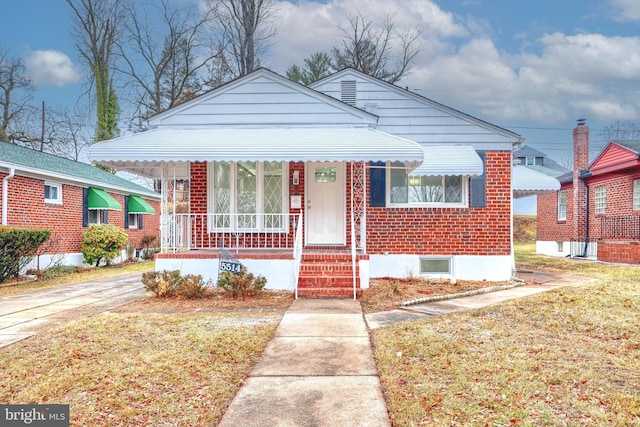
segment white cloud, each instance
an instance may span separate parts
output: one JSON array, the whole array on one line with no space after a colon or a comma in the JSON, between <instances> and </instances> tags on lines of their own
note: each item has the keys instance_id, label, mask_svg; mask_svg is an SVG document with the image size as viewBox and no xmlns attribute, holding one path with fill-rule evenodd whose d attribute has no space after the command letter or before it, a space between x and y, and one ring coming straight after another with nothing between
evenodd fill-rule
<instances>
[{"instance_id":1,"label":"white cloud","mask_svg":"<svg viewBox=\"0 0 640 427\"><path fill-rule=\"evenodd\" d=\"M273 70L282 73L292 64L302 64L303 59L320 50L328 50L339 41L340 27L348 26L347 15L361 11L380 24L389 12L395 13L393 19L397 29L416 28L420 30L423 50L417 59L413 72L398 83L436 101L499 124L511 121L531 121L548 124L560 123L580 117L602 121L636 119L640 113L640 90L637 86L637 78L640 74L640 37L613 37L587 33L570 35L562 33L544 34L535 39L528 38L518 51L506 52L498 49L491 37L493 32L488 24L473 17L461 18L445 11L429 0L391 0L377 3L366 0L332 0L326 3L304 1L296 4L283 1L279 3L280 29L272 48L270 61L279 66ZM640 14L639 1L609 0L628 5L628 17L634 9Z\"/></svg>"},{"instance_id":2,"label":"white cloud","mask_svg":"<svg viewBox=\"0 0 640 427\"><path fill-rule=\"evenodd\" d=\"M614 10L614 16L617 20L622 21L636 21L640 20L640 3L636 0L608 0Z\"/></svg>"},{"instance_id":3,"label":"white cloud","mask_svg":"<svg viewBox=\"0 0 640 427\"><path fill-rule=\"evenodd\" d=\"M37 50L30 53L25 60L25 65L30 76L31 76L35 85L52 85L61 87L71 83L77 82L81 77L80 73L76 70L70 58L65 54L59 51L51 50Z\"/></svg>"}]
</instances>

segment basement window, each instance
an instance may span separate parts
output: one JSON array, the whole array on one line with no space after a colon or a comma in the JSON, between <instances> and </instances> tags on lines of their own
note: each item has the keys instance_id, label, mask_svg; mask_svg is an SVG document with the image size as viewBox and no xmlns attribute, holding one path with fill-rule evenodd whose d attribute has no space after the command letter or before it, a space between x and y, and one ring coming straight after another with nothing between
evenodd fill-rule
<instances>
[{"instance_id":1,"label":"basement window","mask_svg":"<svg viewBox=\"0 0 640 427\"><path fill-rule=\"evenodd\" d=\"M451 258L420 258L420 273L427 275L447 275L451 274Z\"/></svg>"},{"instance_id":2,"label":"basement window","mask_svg":"<svg viewBox=\"0 0 640 427\"><path fill-rule=\"evenodd\" d=\"M44 199L45 203L58 204L62 204L62 188L61 184L48 182L44 182Z\"/></svg>"}]
</instances>

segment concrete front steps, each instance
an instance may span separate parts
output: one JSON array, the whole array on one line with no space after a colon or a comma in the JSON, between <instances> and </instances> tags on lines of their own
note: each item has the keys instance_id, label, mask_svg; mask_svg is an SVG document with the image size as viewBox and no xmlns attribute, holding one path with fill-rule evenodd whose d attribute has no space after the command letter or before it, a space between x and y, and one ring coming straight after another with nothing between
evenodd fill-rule
<instances>
[{"instance_id":1,"label":"concrete front steps","mask_svg":"<svg viewBox=\"0 0 640 427\"><path fill-rule=\"evenodd\" d=\"M351 254L347 253L303 253L298 282L298 298L353 298L354 294L353 285L353 267ZM356 261L356 298L361 297L362 291L360 284L358 263Z\"/></svg>"}]
</instances>

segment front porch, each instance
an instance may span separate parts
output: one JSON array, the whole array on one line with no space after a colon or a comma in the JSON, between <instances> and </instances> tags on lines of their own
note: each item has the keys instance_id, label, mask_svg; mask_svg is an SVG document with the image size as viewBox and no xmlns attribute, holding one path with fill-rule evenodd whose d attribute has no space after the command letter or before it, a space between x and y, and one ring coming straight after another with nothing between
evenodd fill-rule
<instances>
[{"instance_id":1,"label":"front porch","mask_svg":"<svg viewBox=\"0 0 640 427\"><path fill-rule=\"evenodd\" d=\"M234 259L246 266L249 271L267 277L267 289L294 291L296 298L358 298L369 285L369 255L360 253L353 254L350 248L324 247L304 247L297 260L293 248L242 248L236 247L227 251ZM200 274L205 280L209 280L216 284L220 270L220 258L224 259L222 248L208 248L159 253L155 256L156 270L179 270L193 274Z\"/></svg>"}]
</instances>

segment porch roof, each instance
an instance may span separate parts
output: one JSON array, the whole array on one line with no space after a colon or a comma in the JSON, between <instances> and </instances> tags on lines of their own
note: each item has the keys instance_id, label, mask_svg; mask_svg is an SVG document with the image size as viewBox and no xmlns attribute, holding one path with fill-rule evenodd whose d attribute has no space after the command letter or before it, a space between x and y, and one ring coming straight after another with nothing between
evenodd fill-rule
<instances>
[{"instance_id":1,"label":"porch roof","mask_svg":"<svg viewBox=\"0 0 640 427\"><path fill-rule=\"evenodd\" d=\"M421 146L415 142L369 128L297 128L263 128L167 129L159 128L98 143L92 146L88 159L112 168L154 178L160 178L162 163L172 165L170 174L179 177L187 177L187 162L200 161L400 161L413 168L422 163L424 154Z\"/></svg>"},{"instance_id":2,"label":"porch roof","mask_svg":"<svg viewBox=\"0 0 640 427\"><path fill-rule=\"evenodd\" d=\"M457 145L439 146L423 145L424 158L422 164L418 168L411 172L413 175L432 176L452 175L459 176L478 176L483 174L484 170L483 162L473 147L469 145Z\"/></svg>"},{"instance_id":3,"label":"porch roof","mask_svg":"<svg viewBox=\"0 0 640 427\"><path fill-rule=\"evenodd\" d=\"M513 196L516 198L524 197L552 191L556 191L560 189L560 182L555 178L536 171L521 165L517 165L513 167L512 178L512 182Z\"/></svg>"}]
</instances>

